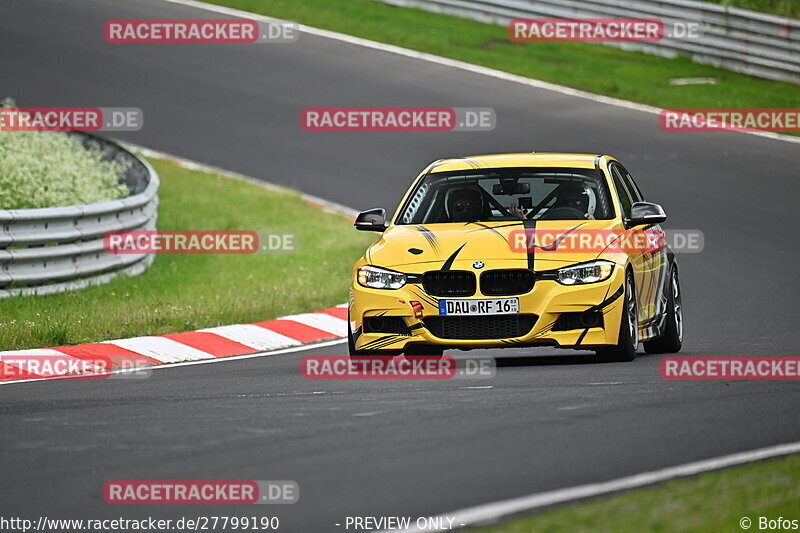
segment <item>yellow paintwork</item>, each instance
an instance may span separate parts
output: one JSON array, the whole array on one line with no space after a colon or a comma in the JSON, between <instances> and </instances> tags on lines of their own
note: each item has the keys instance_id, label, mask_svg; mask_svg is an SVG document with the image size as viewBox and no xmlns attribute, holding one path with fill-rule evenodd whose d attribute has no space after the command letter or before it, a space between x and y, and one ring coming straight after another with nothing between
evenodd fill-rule
<instances>
[{"instance_id":1,"label":"yellow paintwork","mask_svg":"<svg viewBox=\"0 0 800 533\"><path fill-rule=\"evenodd\" d=\"M351 331L359 330L365 317L377 315L403 317L408 327L416 326L421 320L415 317L409 301L422 301L424 317L438 315L438 298L425 294L421 284L408 284L397 290L370 289L359 285L356 280L357 269L364 265L373 265L410 274L421 274L429 270L438 270L455 250L466 243L450 269L474 271L478 275L486 270L509 268L528 268L527 254L514 251L498 233L508 240L512 230L524 229L523 223L508 228L509 221L480 223L496 230L485 230L473 224L453 223L424 225L435 237L435 244L431 244L417 225L394 225L399 209L392 217L388 228L355 264L351 278L349 317ZM399 350L409 343L437 344L456 347L502 347L530 343L553 342L560 346L573 346L584 332L580 330L554 332L550 329L560 313L584 311L604 301L623 286L626 268L633 259L624 253L535 253L534 271L551 270L600 258L613 261L616 265L610 278L604 282L566 287L555 281L537 280L531 292L519 296L520 312L538 315L537 323L527 336L512 339L472 340L442 340L432 336L426 328L412 329L412 336L398 336L385 333L361 333L356 340L356 350L383 337L391 343L380 345L383 350ZM596 155L570 154L503 154L437 161L421 172L402 200L401 207L418 180L428 173L506 167L556 167L595 168ZM570 229L582 223L581 229L623 229L614 183L608 176L607 166L613 158L600 155L599 166L605 175L617 217L611 220L565 221L537 221L536 229ZM580 346L616 345L624 298L618 298L603 309L604 327L590 328L583 337ZM408 252L409 247L424 250L418 256ZM472 268L476 260L486 263L482 269ZM485 297L479 287L471 299Z\"/></svg>"}]
</instances>

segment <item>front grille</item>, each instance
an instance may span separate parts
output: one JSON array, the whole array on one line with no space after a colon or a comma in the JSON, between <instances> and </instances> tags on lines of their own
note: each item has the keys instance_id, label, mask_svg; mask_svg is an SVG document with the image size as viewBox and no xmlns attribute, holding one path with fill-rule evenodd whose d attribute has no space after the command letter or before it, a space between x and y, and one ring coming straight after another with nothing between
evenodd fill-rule
<instances>
[{"instance_id":1,"label":"front grille","mask_svg":"<svg viewBox=\"0 0 800 533\"><path fill-rule=\"evenodd\" d=\"M364 317L364 333L387 333L411 336L411 332L402 317L380 316Z\"/></svg>"},{"instance_id":2,"label":"front grille","mask_svg":"<svg viewBox=\"0 0 800 533\"><path fill-rule=\"evenodd\" d=\"M428 271L423 276L423 288L429 294L435 296L470 296L476 293L476 278L473 272L465 271Z\"/></svg>"},{"instance_id":3,"label":"front grille","mask_svg":"<svg viewBox=\"0 0 800 533\"><path fill-rule=\"evenodd\" d=\"M556 321L552 329L554 331L564 331L591 328L592 327L603 327L603 316L601 312L570 312L568 313L562 313Z\"/></svg>"},{"instance_id":4,"label":"front grille","mask_svg":"<svg viewBox=\"0 0 800 533\"><path fill-rule=\"evenodd\" d=\"M532 290L535 277L533 271L524 269L508 269L506 270L493 270L482 273L480 277L481 292L485 295L490 296L506 296L526 293Z\"/></svg>"},{"instance_id":5,"label":"front grille","mask_svg":"<svg viewBox=\"0 0 800 533\"><path fill-rule=\"evenodd\" d=\"M473 340L511 338L520 337L529 333L535 324L538 317L534 315L497 315L495 316L451 316L429 317L423 320L426 327L434 336L443 339L469 339Z\"/></svg>"}]
</instances>

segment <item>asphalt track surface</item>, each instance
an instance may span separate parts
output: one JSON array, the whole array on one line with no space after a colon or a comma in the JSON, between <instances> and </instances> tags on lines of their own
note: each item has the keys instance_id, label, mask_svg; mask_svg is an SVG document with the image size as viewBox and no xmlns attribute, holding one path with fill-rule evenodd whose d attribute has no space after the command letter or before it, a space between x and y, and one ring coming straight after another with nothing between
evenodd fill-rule
<instances>
[{"instance_id":1,"label":"asphalt track surface","mask_svg":"<svg viewBox=\"0 0 800 533\"><path fill-rule=\"evenodd\" d=\"M597 364L549 349L482 352L500 357L497 377L486 381L318 381L299 377L299 355L343 353L341 345L307 352L155 371L147 380L73 380L0 386L0 516L68 518L278 514L284 531L338 531L346 515L430 515L509 497L608 479L740 451L800 440L798 386L790 382L665 382L658 375L658 356L642 356L630 364ZM5 0L0 9L0 95L14 97L20 106L142 107L146 127L119 138L306 191L356 208L395 207L408 183L427 162L443 157L508 151L567 151L614 154L628 166L649 200L665 205L669 228L701 228L707 241L704 252L679 256L686 316L685 355L797 355L798 255L797 239L800 145L740 134L666 133L659 130L655 115L594 102L306 34L294 45L109 45L101 37L102 22L111 18L221 18L213 14L156 0L112 1ZM101 487L109 479L290 479L299 482L302 500L291 507L109 506L102 501ZM299 113L306 106L493 106L499 125L493 132L395 133L311 133L299 128Z\"/></svg>"}]
</instances>

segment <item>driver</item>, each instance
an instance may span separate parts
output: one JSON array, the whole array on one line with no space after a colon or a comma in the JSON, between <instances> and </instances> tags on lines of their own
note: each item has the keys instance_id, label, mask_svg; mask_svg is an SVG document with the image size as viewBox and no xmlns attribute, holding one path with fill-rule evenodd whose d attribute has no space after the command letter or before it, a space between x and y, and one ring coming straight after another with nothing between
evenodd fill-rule
<instances>
[{"instance_id":1,"label":"driver","mask_svg":"<svg viewBox=\"0 0 800 533\"><path fill-rule=\"evenodd\" d=\"M484 199L481 191L476 188L470 187L464 187L451 190L448 195L446 208L448 216L452 222L473 222L479 220L484 212Z\"/></svg>"},{"instance_id":2,"label":"driver","mask_svg":"<svg viewBox=\"0 0 800 533\"><path fill-rule=\"evenodd\" d=\"M561 208L570 208L581 212L584 218L594 220L594 216L588 212L589 204L589 198L586 191L583 186L573 183L569 183L560 186L557 191L555 204L550 209L550 211Z\"/></svg>"}]
</instances>

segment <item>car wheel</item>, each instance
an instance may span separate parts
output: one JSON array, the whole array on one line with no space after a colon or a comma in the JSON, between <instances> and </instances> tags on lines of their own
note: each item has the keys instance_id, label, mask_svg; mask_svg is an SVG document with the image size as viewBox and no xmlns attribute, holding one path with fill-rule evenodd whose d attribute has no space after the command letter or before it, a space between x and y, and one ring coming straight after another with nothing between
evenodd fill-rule
<instances>
[{"instance_id":1,"label":"car wheel","mask_svg":"<svg viewBox=\"0 0 800 533\"><path fill-rule=\"evenodd\" d=\"M674 266L671 270L668 294L667 311L666 322L664 331L660 337L643 343L645 351L650 354L654 354L675 353L679 352L682 346L683 334L683 324L682 303L681 292L677 270Z\"/></svg>"},{"instance_id":2,"label":"car wheel","mask_svg":"<svg viewBox=\"0 0 800 533\"><path fill-rule=\"evenodd\" d=\"M357 355L357 352L355 348L355 343L353 335L351 328L349 316L349 311L348 314L348 352L350 356Z\"/></svg>"},{"instance_id":3,"label":"car wheel","mask_svg":"<svg viewBox=\"0 0 800 533\"><path fill-rule=\"evenodd\" d=\"M624 305L619 329L618 342L615 346L602 347L597 350L597 354L602 361L613 362L618 362L631 361L635 359L638 346L638 312L635 294L635 285L632 273L629 270L626 275L625 287L623 296L624 300Z\"/></svg>"}]
</instances>

